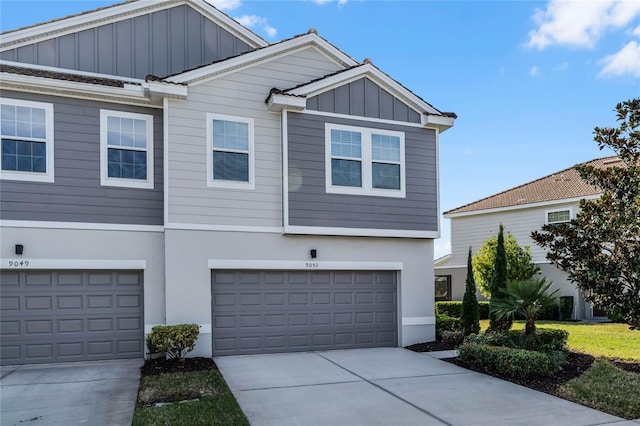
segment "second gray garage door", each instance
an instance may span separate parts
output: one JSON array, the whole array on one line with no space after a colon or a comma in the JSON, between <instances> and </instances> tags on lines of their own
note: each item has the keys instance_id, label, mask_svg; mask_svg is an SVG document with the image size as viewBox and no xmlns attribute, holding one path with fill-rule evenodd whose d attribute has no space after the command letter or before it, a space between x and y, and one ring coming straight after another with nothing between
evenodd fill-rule
<instances>
[{"instance_id":1,"label":"second gray garage door","mask_svg":"<svg viewBox=\"0 0 640 426\"><path fill-rule=\"evenodd\" d=\"M143 290L143 271L110 271L98 270L84 271L62 270L0 270L0 361L2 365L130 358L140 358L144 357Z\"/></svg>"},{"instance_id":2,"label":"second gray garage door","mask_svg":"<svg viewBox=\"0 0 640 426\"><path fill-rule=\"evenodd\" d=\"M213 270L212 275L212 340L213 356L337 349L397 346L397 277L394 271L220 271Z\"/></svg>"}]
</instances>

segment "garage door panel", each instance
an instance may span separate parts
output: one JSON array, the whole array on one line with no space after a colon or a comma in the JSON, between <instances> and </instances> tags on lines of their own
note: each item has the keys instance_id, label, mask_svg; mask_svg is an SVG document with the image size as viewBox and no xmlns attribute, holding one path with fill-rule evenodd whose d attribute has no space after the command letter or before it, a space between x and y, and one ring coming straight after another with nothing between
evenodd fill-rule
<instances>
[{"instance_id":1,"label":"garage door panel","mask_svg":"<svg viewBox=\"0 0 640 426\"><path fill-rule=\"evenodd\" d=\"M212 271L212 343L214 355L246 354L382 346L397 346L397 331L396 276L394 272L361 271L261 271L253 271L249 274L244 271L226 271L222 273ZM241 281L248 277L251 288L245 287ZM216 281L220 276L222 283Z\"/></svg>"},{"instance_id":2,"label":"garage door panel","mask_svg":"<svg viewBox=\"0 0 640 426\"><path fill-rule=\"evenodd\" d=\"M140 357L144 355L143 338L144 325L143 320L142 271L2 271L0 279L2 283L2 310L0 318L0 360L3 365L31 363L55 362Z\"/></svg>"}]
</instances>

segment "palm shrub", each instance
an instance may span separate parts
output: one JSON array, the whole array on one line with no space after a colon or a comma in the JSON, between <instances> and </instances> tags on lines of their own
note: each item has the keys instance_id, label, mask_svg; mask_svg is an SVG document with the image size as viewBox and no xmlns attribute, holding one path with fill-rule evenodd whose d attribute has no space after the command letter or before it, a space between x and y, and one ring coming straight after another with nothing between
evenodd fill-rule
<instances>
[{"instance_id":1,"label":"palm shrub","mask_svg":"<svg viewBox=\"0 0 640 426\"><path fill-rule=\"evenodd\" d=\"M559 290L549 291L554 282L549 281L544 278L522 281L509 281L502 297L491 301L491 313L498 321L503 320L511 321L516 314L523 316L526 322L525 327L525 335L530 337L535 335L536 330L535 321L543 309L557 304L557 295Z\"/></svg>"},{"instance_id":2,"label":"palm shrub","mask_svg":"<svg viewBox=\"0 0 640 426\"><path fill-rule=\"evenodd\" d=\"M472 260L472 250L470 246L469 250L468 259L467 274L465 292L463 298L462 307L460 317L460 325L464 336L472 334L476 334L480 332L479 311L476 293L476 288L473 271Z\"/></svg>"}]
</instances>

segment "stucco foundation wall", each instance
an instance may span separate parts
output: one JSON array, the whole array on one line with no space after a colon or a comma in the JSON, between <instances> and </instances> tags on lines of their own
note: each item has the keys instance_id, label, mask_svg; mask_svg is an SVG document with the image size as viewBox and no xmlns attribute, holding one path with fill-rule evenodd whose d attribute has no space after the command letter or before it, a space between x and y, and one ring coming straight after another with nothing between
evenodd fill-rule
<instances>
[{"instance_id":1,"label":"stucco foundation wall","mask_svg":"<svg viewBox=\"0 0 640 426\"><path fill-rule=\"evenodd\" d=\"M149 332L150 326L165 323L164 265L164 240L162 232L100 230L89 230L38 228L2 227L0 231L0 258L4 260L57 260L74 269L85 269L81 267L74 267L74 261L92 261L113 260L130 261L139 260L147 262L144 270L144 314L145 332ZM25 252L20 256L15 255L15 244L22 244Z\"/></svg>"},{"instance_id":2,"label":"stucco foundation wall","mask_svg":"<svg viewBox=\"0 0 640 426\"><path fill-rule=\"evenodd\" d=\"M398 302L399 344L403 346L435 339L434 295L433 287L434 265L427 260L433 258L433 240L381 238L308 236L292 236L273 233L231 232L194 230L177 230L167 229L165 233L166 261L166 300L167 324L196 323L201 325L201 334L196 348L192 354L196 356L211 356L211 272L208 260L241 260L247 263L256 262L256 269L260 269L258 261L299 262L300 269L304 269L304 263L310 261L309 251L316 248L318 268L323 268L323 262L403 262L403 268L398 275L399 291Z\"/></svg>"}]
</instances>

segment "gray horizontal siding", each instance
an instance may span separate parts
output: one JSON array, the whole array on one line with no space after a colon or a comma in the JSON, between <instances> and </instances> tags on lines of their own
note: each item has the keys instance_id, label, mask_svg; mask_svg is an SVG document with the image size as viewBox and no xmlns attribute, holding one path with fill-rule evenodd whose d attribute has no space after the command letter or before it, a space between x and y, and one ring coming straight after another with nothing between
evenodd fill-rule
<instances>
[{"instance_id":1,"label":"gray horizontal siding","mask_svg":"<svg viewBox=\"0 0 640 426\"><path fill-rule=\"evenodd\" d=\"M0 218L6 220L20 220L158 225L164 223L163 206L163 129L162 114L160 110L68 98L2 91L2 97L52 103L54 110L54 166L55 183L26 182L7 180L0 181ZM100 108L154 115L154 190L100 186Z\"/></svg>"},{"instance_id":2,"label":"gray horizontal siding","mask_svg":"<svg viewBox=\"0 0 640 426\"><path fill-rule=\"evenodd\" d=\"M427 231L437 231L437 207L436 136L434 130L398 125L393 125L296 113L288 113L288 149L289 173L301 174L301 186L294 190L289 190L289 225L296 226L335 227ZM406 180L406 198L397 198L335 194L326 193L325 174L325 122L405 132Z\"/></svg>"},{"instance_id":3,"label":"gray horizontal siding","mask_svg":"<svg viewBox=\"0 0 640 426\"><path fill-rule=\"evenodd\" d=\"M360 79L312 97L307 100L307 108L311 110L358 116L416 123L422 122L420 114L367 78L364 77Z\"/></svg>"},{"instance_id":4,"label":"gray horizontal siding","mask_svg":"<svg viewBox=\"0 0 640 426\"><path fill-rule=\"evenodd\" d=\"M190 7L184 5L112 23L24 46L3 52L0 57L5 60L128 77L143 78L150 74L161 76L177 73L251 50L248 45Z\"/></svg>"}]
</instances>

